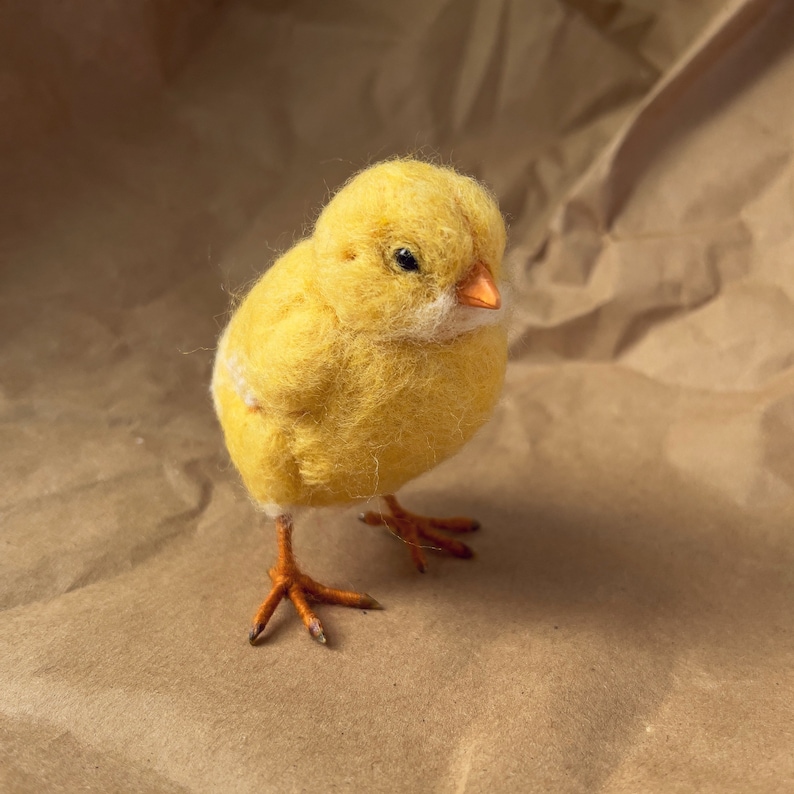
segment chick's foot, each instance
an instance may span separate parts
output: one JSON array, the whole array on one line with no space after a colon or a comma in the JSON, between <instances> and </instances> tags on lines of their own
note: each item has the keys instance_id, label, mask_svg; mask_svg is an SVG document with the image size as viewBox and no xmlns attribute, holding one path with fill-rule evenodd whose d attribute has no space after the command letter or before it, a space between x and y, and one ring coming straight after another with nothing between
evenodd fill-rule
<instances>
[{"instance_id":1,"label":"chick's foot","mask_svg":"<svg viewBox=\"0 0 794 794\"><path fill-rule=\"evenodd\" d=\"M470 547L459 540L445 536L442 532L460 533L471 532L479 529L480 525L478 521L464 517L436 518L421 516L404 509L393 495L383 497L391 514L368 511L358 517L365 523L372 526L385 526L406 543L415 566L421 573L426 570L425 548L445 551L459 558L471 558L474 553Z\"/></svg>"},{"instance_id":2,"label":"chick's foot","mask_svg":"<svg viewBox=\"0 0 794 794\"><path fill-rule=\"evenodd\" d=\"M322 624L309 606L309 600L317 602L347 606L363 609L381 609L380 603L367 594L330 588L315 581L300 570L295 559L292 548L292 522L290 516L284 514L276 519L278 538L278 561L269 573L273 586L269 594L256 613L249 635L249 642L253 645L263 631L282 599L286 598L291 601L311 636L320 643L325 643L326 639Z\"/></svg>"}]
</instances>

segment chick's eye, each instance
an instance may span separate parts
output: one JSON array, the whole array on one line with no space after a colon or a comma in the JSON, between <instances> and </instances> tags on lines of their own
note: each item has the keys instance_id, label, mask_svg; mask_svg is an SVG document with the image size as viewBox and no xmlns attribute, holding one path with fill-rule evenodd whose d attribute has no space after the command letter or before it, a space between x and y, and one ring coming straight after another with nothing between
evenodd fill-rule
<instances>
[{"instance_id":1,"label":"chick's eye","mask_svg":"<svg viewBox=\"0 0 794 794\"><path fill-rule=\"evenodd\" d=\"M413 253L408 248L399 248L394 253L394 258L398 266L403 270L407 272L415 272L419 270L419 264Z\"/></svg>"}]
</instances>

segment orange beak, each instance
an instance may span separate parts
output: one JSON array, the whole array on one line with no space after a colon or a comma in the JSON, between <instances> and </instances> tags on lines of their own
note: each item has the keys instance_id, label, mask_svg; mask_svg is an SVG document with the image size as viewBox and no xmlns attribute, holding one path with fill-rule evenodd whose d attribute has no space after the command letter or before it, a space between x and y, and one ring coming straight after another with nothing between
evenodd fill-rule
<instances>
[{"instance_id":1,"label":"orange beak","mask_svg":"<svg viewBox=\"0 0 794 794\"><path fill-rule=\"evenodd\" d=\"M483 263L477 262L457 285L456 290L457 301L462 305L490 309L499 309L501 305L501 297L492 276Z\"/></svg>"}]
</instances>

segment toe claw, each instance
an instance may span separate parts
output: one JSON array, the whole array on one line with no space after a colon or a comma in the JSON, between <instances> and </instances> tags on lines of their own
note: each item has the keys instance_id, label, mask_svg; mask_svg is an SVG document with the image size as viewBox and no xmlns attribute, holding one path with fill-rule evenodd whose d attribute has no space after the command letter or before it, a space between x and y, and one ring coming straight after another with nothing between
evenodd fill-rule
<instances>
[{"instance_id":1,"label":"toe claw","mask_svg":"<svg viewBox=\"0 0 794 794\"><path fill-rule=\"evenodd\" d=\"M309 624L308 628L310 635L317 641L322 644L326 644L326 639L323 630L322 626L319 621L319 620L315 619Z\"/></svg>"},{"instance_id":2,"label":"toe claw","mask_svg":"<svg viewBox=\"0 0 794 794\"><path fill-rule=\"evenodd\" d=\"M257 623L252 626L250 630L248 639L251 645L255 645L257 639L264 629L265 625L261 623Z\"/></svg>"},{"instance_id":3,"label":"toe claw","mask_svg":"<svg viewBox=\"0 0 794 794\"><path fill-rule=\"evenodd\" d=\"M383 606L376 600L367 594L362 594L361 603L360 608L365 609L374 609L378 610L383 609Z\"/></svg>"}]
</instances>

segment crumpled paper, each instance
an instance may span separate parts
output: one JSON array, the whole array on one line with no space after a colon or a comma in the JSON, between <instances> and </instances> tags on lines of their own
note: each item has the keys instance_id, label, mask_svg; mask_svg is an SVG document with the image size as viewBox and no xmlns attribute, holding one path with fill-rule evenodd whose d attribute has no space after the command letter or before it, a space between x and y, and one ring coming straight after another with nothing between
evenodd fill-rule
<instances>
[{"instance_id":1,"label":"crumpled paper","mask_svg":"<svg viewBox=\"0 0 794 794\"><path fill-rule=\"evenodd\" d=\"M11 791L302 791L782 791L794 787L794 644L792 640L794 477L793 145L794 9L784 0L690 3L674 0L334 4L184 0L159 6L136 1L97 4L93 14L43 2L9 5L0 22L0 277L0 483L0 789ZM312 644L287 606L280 609L260 648L247 644L248 619L264 593L274 549L273 529L255 513L226 457L207 393L213 346L233 297L308 226L328 192L368 161L412 150L440 156L492 184L510 221L514 303L508 383L493 420L461 455L407 487L405 504L431 514L473 514L483 522L472 563L436 557L421 578L393 537L355 521L356 509L316 512L297 528L296 547L304 567L322 582L369 591L387 608L380 613L324 608L329 649Z\"/></svg>"}]
</instances>

